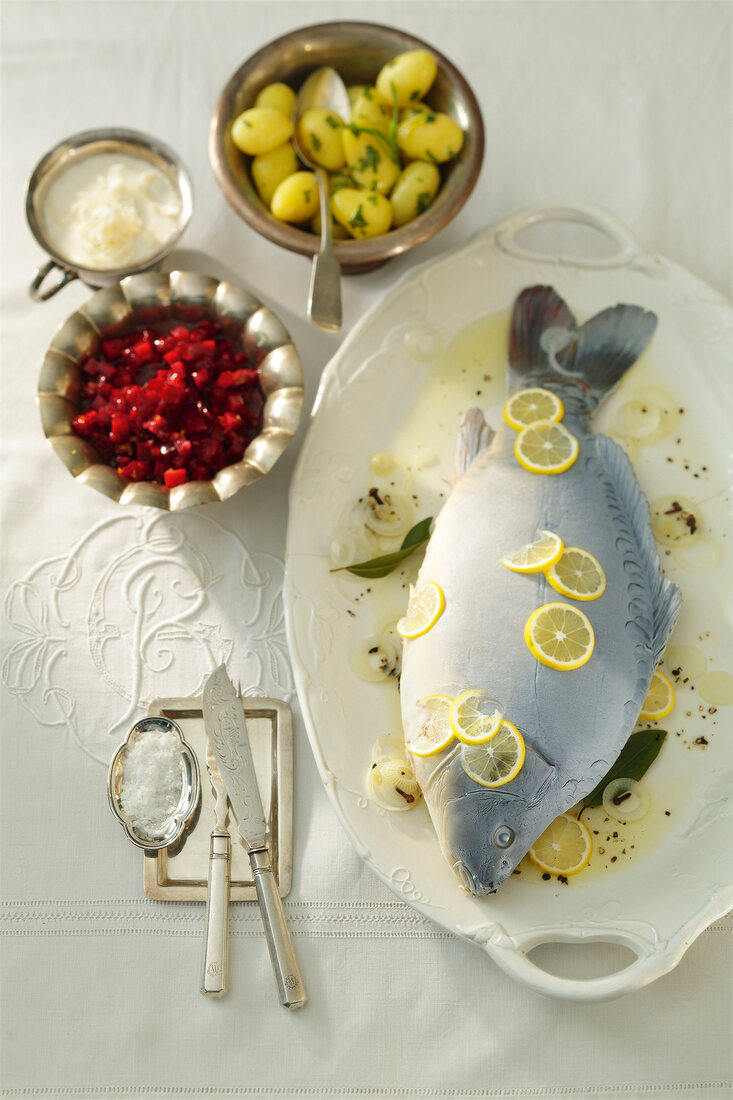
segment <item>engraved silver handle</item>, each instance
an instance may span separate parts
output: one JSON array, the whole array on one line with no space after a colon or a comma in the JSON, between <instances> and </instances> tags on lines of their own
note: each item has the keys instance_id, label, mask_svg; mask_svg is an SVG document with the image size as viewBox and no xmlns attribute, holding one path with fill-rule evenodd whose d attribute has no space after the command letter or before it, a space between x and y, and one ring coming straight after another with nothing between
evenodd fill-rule
<instances>
[{"instance_id":1,"label":"engraved silver handle","mask_svg":"<svg viewBox=\"0 0 733 1100\"><path fill-rule=\"evenodd\" d=\"M328 176L322 168L317 173L319 185L322 232L320 251L313 257L308 305L308 315L313 323L327 331L339 331L342 321L341 286L341 271L340 266L334 255L331 236L331 216L328 189Z\"/></svg>"},{"instance_id":2,"label":"engraved silver handle","mask_svg":"<svg viewBox=\"0 0 733 1100\"><path fill-rule=\"evenodd\" d=\"M204 952L202 966L200 992L207 996L223 996L226 992L227 982L228 926L228 912L230 888L230 873L231 841L228 833L214 830L211 834Z\"/></svg>"},{"instance_id":3,"label":"engraved silver handle","mask_svg":"<svg viewBox=\"0 0 733 1100\"><path fill-rule=\"evenodd\" d=\"M249 853L266 938L282 1004L292 1009L303 1007L306 997L295 958L268 852L264 850L257 850Z\"/></svg>"}]
</instances>

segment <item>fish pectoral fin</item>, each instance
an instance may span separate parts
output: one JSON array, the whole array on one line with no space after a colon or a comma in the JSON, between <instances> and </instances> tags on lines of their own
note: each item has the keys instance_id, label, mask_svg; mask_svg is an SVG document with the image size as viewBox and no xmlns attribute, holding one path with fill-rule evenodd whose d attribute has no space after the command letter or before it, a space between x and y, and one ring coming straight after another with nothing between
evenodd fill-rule
<instances>
[{"instance_id":1,"label":"fish pectoral fin","mask_svg":"<svg viewBox=\"0 0 733 1100\"><path fill-rule=\"evenodd\" d=\"M651 518L648 500L640 488L630 461L620 446L608 437L598 433L596 437L599 456L609 477L614 485L640 552L641 561L652 597L652 620L650 636L648 640L653 670L661 659L679 614L681 603L680 588L665 576L659 556L651 525Z\"/></svg>"},{"instance_id":2,"label":"fish pectoral fin","mask_svg":"<svg viewBox=\"0 0 733 1100\"><path fill-rule=\"evenodd\" d=\"M486 422L483 412L478 407L472 407L464 415L461 422L456 448L454 468L456 481L462 476L477 457L491 445L496 433Z\"/></svg>"}]
</instances>

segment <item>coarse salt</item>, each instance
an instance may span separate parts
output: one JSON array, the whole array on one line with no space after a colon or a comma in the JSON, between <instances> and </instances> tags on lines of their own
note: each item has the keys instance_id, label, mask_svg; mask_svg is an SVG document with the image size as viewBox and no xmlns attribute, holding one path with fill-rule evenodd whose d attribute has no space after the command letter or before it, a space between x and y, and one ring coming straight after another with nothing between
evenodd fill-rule
<instances>
[{"instance_id":1,"label":"coarse salt","mask_svg":"<svg viewBox=\"0 0 733 1100\"><path fill-rule=\"evenodd\" d=\"M180 738L173 730L166 729L142 731L132 742L125 755L120 798L121 807L135 829L153 836L177 808L182 790L183 780Z\"/></svg>"}]
</instances>

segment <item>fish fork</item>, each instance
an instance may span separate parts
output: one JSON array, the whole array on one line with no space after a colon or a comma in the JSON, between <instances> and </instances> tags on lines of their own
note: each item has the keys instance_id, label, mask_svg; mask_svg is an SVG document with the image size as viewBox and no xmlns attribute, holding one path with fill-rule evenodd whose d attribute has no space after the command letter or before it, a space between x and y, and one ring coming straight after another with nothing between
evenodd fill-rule
<instances>
[{"instance_id":1,"label":"fish fork","mask_svg":"<svg viewBox=\"0 0 733 1100\"><path fill-rule=\"evenodd\" d=\"M215 825L210 835L210 849L205 938L200 991L205 996L221 996L226 993L227 979L228 932L228 912L230 884L231 839L227 827L229 809L226 791L211 745L207 740L206 764L215 798Z\"/></svg>"}]
</instances>

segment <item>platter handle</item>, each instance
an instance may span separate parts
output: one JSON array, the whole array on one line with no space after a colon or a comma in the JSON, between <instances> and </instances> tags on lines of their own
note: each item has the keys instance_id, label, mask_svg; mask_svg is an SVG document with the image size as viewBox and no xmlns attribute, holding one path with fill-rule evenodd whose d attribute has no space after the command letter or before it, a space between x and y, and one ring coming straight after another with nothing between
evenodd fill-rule
<instances>
[{"instance_id":1,"label":"platter handle","mask_svg":"<svg viewBox=\"0 0 733 1100\"><path fill-rule=\"evenodd\" d=\"M651 941L634 932L616 928L606 930L566 929L559 931L539 931L519 948L493 942L489 948L491 956L506 973L542 994L560 999L591 1003L611 1000L644 986L672 968L676 961L663 951L661 944L654 945ZM531 959L528 953L541 945L553 943L568 943L579 944L588 942L613 943L629 949L637 956L630 964L612 973L599 977L584 979L562 977L545 970Z\"/></svg>"},{"instance_id":2,"label":"platter handle","mask_svg":"<svg viewBox=\"0 0 733 1100\"><path fill-rule=\"evenodd\" d=\"M625 267L636 263L646 254L642 245L625 224L604 208L590 205L569 206L554 205L545 207L532 207L523 209L492 228L491 233L498 248L518 259L547 264L552 263L586 269L611 269ZM522 232L536 226L550 223L562 223L586 226L595 230L608 239L615 247L615 251L609 256L587 256L547 251L536 251L519 243L518 238Z\"/></svg>"}]
</instances>

